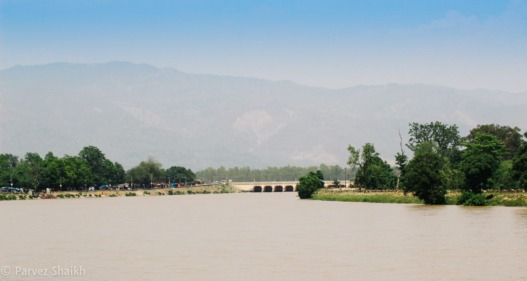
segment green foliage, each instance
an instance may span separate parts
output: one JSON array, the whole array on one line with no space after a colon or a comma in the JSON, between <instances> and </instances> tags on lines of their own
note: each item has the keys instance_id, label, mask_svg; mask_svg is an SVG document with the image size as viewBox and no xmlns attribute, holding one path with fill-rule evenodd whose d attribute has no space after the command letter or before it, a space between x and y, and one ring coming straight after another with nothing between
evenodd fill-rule
<instances>
[{"instance_id":1,"label":"green foliage","mask_svg":"<svg viewBox=\"0 0 527 281\"><path fill-rule=\"evenodd\" d=\"M15 174L15 169L17 166L19 162L18 157L14 155L10 154L0 154L0 186L9 186L11 183ZM16 178L15 181L16 183Z\"/></svg>"},{"instance_id":2,"label":"green foliage","mask_svg":"<svg viewBox=\"0 0 527 281\"><path fill-rule=\"evenodd\" d=\"M0 201L6 201L17 200L17 196L13 194L0 194Z\"/></svg>"},{"instance_id":3,"label":"green foliage","mask_svg":"<svg viewBox=\"0 0 527 281\"><path fill-rule=\"evenodd\" d=\"M342 192L334 192L328 193L319 191L314 195L314 199L320 200L331 201L361 202L378 203L385 203L422 204L422 200L416 197L412 196L403 196L399 193L388 192L383 194L377 193L366 193L358 192L354 193Z\"/></svg>"},{"instance_id":4,"label":"green foliage","mask_svg":"<svg viewBox=\"0 0 527 281\"><path fill-rule=\"evenodd\" d=\"M505 149L503 155L504 159L508 160L512 159L519 149L522 143L522 136L520 132L520 128L516 127L503 126L496 124L487 124L485 125L478 125L476 128L472 129L467 137L467 141L473 141L478 134L484 133L492 135L496 137L503 144Z\"/></svg>"},{"instance_id":5,"label":"green foliage","mask_svg":"<svg viewBox=\"0 0 527 281\"><path fill-rule=\"evenodd\" d=\"M165 177L169 178L170 182L177 183L183 183L192 182L196 180L196 176L192 171L192 170L179 166L173 166L171 167L165 171Z\"/></svg>"},{"instance_id":6,"label":"green foliage","mask_svg":"<svg viewBox=\"0 0 527 281\"><path fill-rule=\"evenodd\" d=\"M473 140L464 144L467 148L462 152L461 169L465 176L465 189L474 193L481 193L483 189L490 188L489 181L500 166L501 162L501 156L503 152L503 144L494 136L489 134L481 133L474 136Z\"/></svg>"},{"instance_id":7,"label":"green foliage","mask_svg":"<svg viewBox=\"0 0 527 281\"><path fill-rule=\"evenodd\" d=\"M457 202L458 205L471 206L485 206L487 205L487 201L485 197L482 193L473 193L469 191L467 192L463 192L458 199Z\"/></svg>"},{"instance_id":8,"label":"green foliage","mask_svg":"<svg viewBox=\"0 0 527 281\"><path fill-rule=\"evenodd\" d=\"M459 151L458 147L460 146L461 139L457 125L447 125L437 121L427 124L411 123L409 131L410 138L407 147L414 152L419 144L425 142L435 143L437 146L437 152L442 156L448 158L451 163L457 162Z\"/></svg>"},{"instance_id":9,"label":"green foliage","mask_svg":"<svg viewBox=\"0 0 527 281\"><path fill-rule=\"evenodd\" d=\"M136 193L134 192L129 192L125 193L126 198L127 197L131 197L136 196Z\"/></svg>"},{"instance_id":10,"label":"green foliage","mask_svg":"<svg viewBox=\"0 0 527 281\"><path fill-rule=\"evenodd\" d=\"M210 183L229 179L238 182L269 181L297 181L301 176L305 175L311 171L315 171L320 170L328 178L343 180L353 178L354 174L350 169L343 168L337 165L328 165L322 164L318 166L304 167L289 166L281 167L270 167L263 169L252 169L248 167L239 167L227 168L221 167L217 169L209 168L196 172L196 176L197 178Z\"/></svg>"},{"instance_id":11,"label":"green foliage","mask_svg":"<svg viewBox=\"0 0 527 281\"><path fill-rule=\"evenodd\" d=\"M524 142L513 159L512 164L511 171L513 179L515 180L520 188L527 190L527 143Z\"/></svg>"},{"instance_id":12,"label":"green foliage","mask_svg":"<svg viewBox=\"0 0 527 281\"><path fill-rule=\"evenodd\" d=\"M8 154L0 154L0 186L6 186L10 185L12 180L14 186L29 188L33 189L37 192L45 188L59 189L62 185L62 189L77 189L100 182L107 183L121 183L124 178L124 171L122 167L119 163L114 163L104 158L104 154L96 147L86 147L78 154L81 156L70 156L66 155L61 158L55 157L52 152L48 152L43 159L38 153L26 153L25 157L19 160L18 157Z\"/></svg>"},{"instance_id":13,"label":"green foliage","mask_svg":"<svg viewBox=\"0 0 527 281\"><path fill-rule=\"evenodd\" d=\"M348 151L350 152L350 156L348 162L352 169L358 166L357 172L355 178L355 185L369 189L376 189L393 188L396 186L397 178L393 172L389 164L382 160L379 155L375 150L374 145L370 143L366 143L362 148L362 151L358 150L351 146L348 147Z\"/></svg>"},{"instance_id":14,"label":"green foliage","mask_svg":"<svg viewBox=\"0 0 527 281\"><path fill-rule=\"evenodd\" d=\"M150 157L147 161L143 161L137 166L127 171L126 177L132 180L134 184L138 184L148 186L150 186L152 182L156 182L162 179L164 172L161 167L163 166L156 160Z\"/></svg>"},{"instance_id":15,"label":"green foliage","mask_svg":"<svg viewBox=\"0 0 527 281\"><path fill-rule=\"evenodd\" d=\"M404 183L403 187L405 192L410 192L425 202L425 204L445 204L446 202L445 196L447 191L446 187L447 177L445 174L446 165L446 161L436 150L437 145L427 142L419 143L415 148L415 153L414 157L406 166L403 175L401 179Z\"/></svg>"},{"instance_id":16,"label":"green foliage","mask_svg":"<svg viewBox=\"0 0 527 281\"><path fill-rule=\"evenodd\" d=\"M404 168L408 162L408 156L403 153L399 153L398 151L395 156L395 160L397 167L400 171L404 170Z\"/></svg>"},{"instance_id":17,"label":"green foliage","mask_svg":"<svg viewBox=\"0 0 527 281\"><path fill-rule=\"evenodd\" d=\"M493 181L490 184L496 189L504 190L509 189L516 189L518 185L517 181L515 181L513 177L512 164L512 160L507 160L501 162L499 167L494 174L494 176L491 180Z\"/></svg>"},{"instance_id":18,"label":"green foliage","mask_svg":"<svg viewBox=\"0 0 527 281\"><path fill-rule=\"evenodd\" d=\"M324 187L323 181L324 177L321 171L317 170L319 171L314 172L310 172L305 176L301 177L296 187L300 198L303 199L311 198L315 192L319 189Z\"/></svg>"}]
</instances>

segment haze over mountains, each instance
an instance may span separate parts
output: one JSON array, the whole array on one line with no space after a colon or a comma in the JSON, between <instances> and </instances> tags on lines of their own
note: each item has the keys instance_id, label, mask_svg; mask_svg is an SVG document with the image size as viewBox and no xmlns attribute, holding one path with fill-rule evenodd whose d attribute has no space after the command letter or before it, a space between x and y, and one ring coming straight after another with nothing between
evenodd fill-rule
<instances>
[{"instance_id":1,"label":"haze over mountains","mask_svg":"<svg viewBox=\"0 0 527 281\"><path fill-rule=\"evenodd\" d=\"M438 121L458 125L463 135L478 124L497 123L527 129L527 93L510 93L486 90L469 91L429 85L398 85L362 86L337 90L308 87L285 81L269 81L259 79L183 73L175 70L124 62L114 62L102 64L75 64L61 63L32 66L19 66L0 71L0 153L11 153L21 156L27 152L38 152L43 155L50 150L59 156L76 154L86 145L96 145L112 160L117 161L129 168L152 155L166 167L177 165L198 169L223 166L243 166L258 167L292 165L346 164L348 145L360 146L367 142L373 142L383 158L390 161L399 149L399 129L405 142L409 123Z\"/></svg>"}]
</instances>

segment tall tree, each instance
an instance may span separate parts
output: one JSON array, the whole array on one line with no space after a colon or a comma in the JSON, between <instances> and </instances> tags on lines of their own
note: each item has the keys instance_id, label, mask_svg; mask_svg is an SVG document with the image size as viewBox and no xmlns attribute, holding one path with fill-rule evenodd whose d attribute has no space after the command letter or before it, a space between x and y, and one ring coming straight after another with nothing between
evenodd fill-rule
<instances>
[{"instance_id":1,"label":"tall tree","mask_svg":"<svg viewBox=\"0 0 527 281\"><path fill-rule=\"evenodd\" d=\"M459 147L461 139L457 125L448 125L437 121L426 124L412 123L410 125L409 133L410 137L407 146L410 150L415 152L416 149L419 144L425 142L437 143L437 152L443 156L447 157L452 163L457 163L459 160Z\"/></svg>"},{"instance_id":2,"label":"tall tree","mask_svg":"<svg viewBox=\"0 0 527 281\"><path fill-rule=\"evenodd\" d=\"M362 148L362 150L356 150L351 144L348 148L350 155L348 163L352 168L358 167L355 179L355 185L369 189L395 188L397 178L391 169L390 165L380 158L379 154L375 150L374 145L370 143L366 143Z\"/></svg>"},{"instance_id":3,"label":"tall tree","mask_svg":"<svg viewBox=\"0 0 527 281\"><path fill-rule=\"evenodd\" d=\"M472 129L467 137L467 141L473 141L476 135L482 133L486 133L494 136L504 144L505 150L503 157L508 160L512 159L519 149L522 143L522 136L520 132L520 128L516 127L513 128L509 126L503 126L496 124L487 124L483 125L478 125L476 128Z\"/></svg>"},{"instance_id":4,"label":"tall tree","mask_svg":"<svg viewBox=\"0 0 527 281\"><path fill-rule=\"evenodd\" d=\"M404 168L405 171L401 179L404 183L403 188L405 192L410 192L425 202L425 204L444 204L446 201L445 197L447 189L446 184L446 176L443 174L446 167L446 159L437 152L437 146L435 143L427 142L422 142L416 145L414 156Z\"/></svg>"},{"instance_id":5,"label":"tall tree","mask_svg":"<svg viewBox=\"0 0 527 281\"><path fill-rule=\"evenodd\" d=\"M106 158L103 152L98 148L94 146L85 146L79 153L79 157L86 161L90 169L92 176L92 183L90 184L95 184L97 186L108 183L108 172L107 170L108 166L106 162Z\"/></svg>"},{"instance_id":6,"label":"tall tree","mask_svg":"<svg viewBox=\"0 0 527 281\"><path fill-rule=\"evenodd\" d=\"M466 189L474 193L481 193L483 189L490 187L488 183L500 166L501 161L504 150L504 146L501 141L497 139L494 135L484 133L480 133L475 135L472 141L464 143L466 149L462 152L461 169L465 175Z\"/></svg>"},{"instance_id":7,"label":"tall tree","mask_svg":"<svg viewBox=\"0 0 527 281\"><path fill-rule=\"evenodd\" d=\"M78 189L84 187L88 184L88 182L91 177L91 171L89 166L86 161L81 158L77 156L66 156L58 160L62 163L61 175L60 179L59 186L62 185L62 189L71 189L69 188Z\"/></svg>"},{"instance_id":8,"label":"tall tree","mask_svg":"<svg viewBox=\"0 0 527 281\"><path fill-rule=\"evenodd\" d=\"M19 164L16 169L17 178L21 186L26 186L38 190L41 183L44 170L44 161L38 153L26 153L24 158Z\"/></svg>"},{"instance_id":9,"label":"tall tree","mask_svg":"<svg viewBox=\"0 0 527 281\"><path fill-rule=\"evenodd\" d=\"M145 186L149 186L154 181L162 177L164 173L162 169L162 165L156 160L150 157L147 161L143 161L137 166L127 171L127 179L131 179L134 184L140 184Z\"/></svg>"},{"instance_id":10,"label":"tall tree","mask_svg":"<svg viewBox=\"0 0 527 281\"><path fill-rule=\"evenodd\" d=\"M189 169L179 166L172 166L166 170L166 176L169 177L169 178L171 182L180 183L185 183L194 181L196 178L195 174Z\"/></svg>"},{"instance_id":11,"label":"tall tree","mask_svg":"<svg viewBox=\"0 0 527 281\"><path fill-rule=\"evenodd\" d=\"M526 190L527 190L527 142L524 142L519 149L514 158L512 162L512 176L517 182L520 187Z\"/></svg>"}]
</instances>

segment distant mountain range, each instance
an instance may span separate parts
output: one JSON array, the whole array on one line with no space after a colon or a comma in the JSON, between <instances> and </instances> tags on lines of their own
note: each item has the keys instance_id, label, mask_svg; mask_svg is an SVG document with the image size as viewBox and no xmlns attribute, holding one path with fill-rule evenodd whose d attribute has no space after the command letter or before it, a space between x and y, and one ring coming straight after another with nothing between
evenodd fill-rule
<instances>
[{"instance_id":1,"label":"distant mountain range","mask_svg":"<svg viewBox=\"0 0 527 281\"><path fill-rule=\"evenodd\" d=\"M122 62L112 62L103 64L78 64L60 63L31 66L19 66L0 71L0 153L11 153L21 156L26 152L54 152L57 156L77 154L85 145L96 145L111 159L129 168L152 155L166 167L177 165L198 169L223 166L243 166L258 167L291 165L346 164L348 145L360 146L367 142L373 142L383 158L390 160L399 149L399 129L406 142L409 123L438 121L458 125L463 135L478 124L494 123L527 129L527 93L518 94L486 90L469 91L429 85L397 85L361 86L337 90L308 87L285 81L269 81L259 79L183 73L172 69Z\"/></svg>"}]
</instances>

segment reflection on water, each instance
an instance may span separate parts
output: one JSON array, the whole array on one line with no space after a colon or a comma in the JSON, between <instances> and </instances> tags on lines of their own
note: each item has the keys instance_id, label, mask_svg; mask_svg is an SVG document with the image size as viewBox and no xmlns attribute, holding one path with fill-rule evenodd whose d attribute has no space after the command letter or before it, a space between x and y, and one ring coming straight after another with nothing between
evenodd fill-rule
<instances>
[{"instance_id":1,"label":"reflection on water","mask_svg":"<svg viewBox=\"0 0 527 281\"><path fill-rule=\"evenodd\" d=\"M7 280L285 280L527 280L527 209L498 207L470 208L455 206L434 206L333 202L300 200L292 193L256 194L236 194L151 197L21 201L0 203L0 269L8 266ZM82 266L85 272L82 276L50 276L52 267ZM23 276L14 270L48 268L48 276Z\"/></svg>"}]
</instances>

